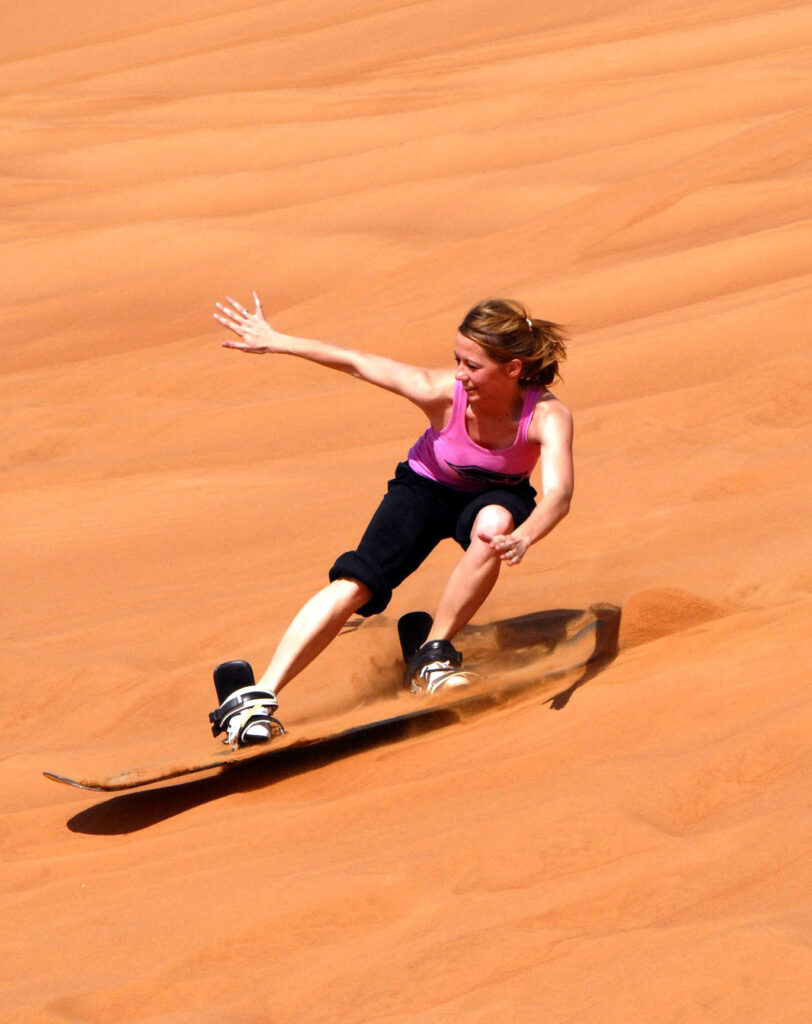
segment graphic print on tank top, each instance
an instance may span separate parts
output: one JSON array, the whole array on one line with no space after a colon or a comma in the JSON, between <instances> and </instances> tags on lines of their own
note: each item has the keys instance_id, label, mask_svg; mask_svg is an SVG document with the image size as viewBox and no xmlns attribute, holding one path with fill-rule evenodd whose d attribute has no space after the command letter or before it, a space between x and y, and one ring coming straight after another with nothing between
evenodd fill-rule
<instances>
[{"instance_id":1,"label":"graphic print on tank top","mask_svg":"<svg viewBox=\"0 0 812 1024\"><path fill-rule=\"evenodd\" d=\"M475 465L463 466L450 462L446 462L450 467L463 477L480 482L488 486L503 484L510 485L516 485L528 477L527 473L506 474L487 470Z\"/></svg>"}]
</instances>

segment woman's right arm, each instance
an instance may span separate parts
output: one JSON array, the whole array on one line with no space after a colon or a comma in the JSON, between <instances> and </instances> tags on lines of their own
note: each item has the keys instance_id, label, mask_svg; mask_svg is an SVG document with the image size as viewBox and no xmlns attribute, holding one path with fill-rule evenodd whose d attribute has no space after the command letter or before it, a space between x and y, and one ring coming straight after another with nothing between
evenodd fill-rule
<instances>
[{"instance_id":1,"label":"woman's right arm","mask_svg":"<svg viewBox=\"0 0 812 1024\"><path fill-rule=\"evenodd\" d=\"M454 375L453 370L435 370L404 363L376 354L361 352L328 342L285 335L273 329L264 316L259 298L254 292L255 311L251 312L230 297L226 300L230 305L215 304L220 312L214 314L215 319L237 335L241 341L223 341L223 346L254 354L276 353L294 355L333 369L338 370L407 398L433 418L439 406L446 404L452 398Z\"/></svg>"}]
</instances>

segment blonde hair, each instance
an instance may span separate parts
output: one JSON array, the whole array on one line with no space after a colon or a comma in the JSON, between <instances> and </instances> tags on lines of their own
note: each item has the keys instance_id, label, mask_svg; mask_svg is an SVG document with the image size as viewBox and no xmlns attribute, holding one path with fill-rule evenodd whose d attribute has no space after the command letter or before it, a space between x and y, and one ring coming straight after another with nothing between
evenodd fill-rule
<instances>
[{"instance_id":1,"label":"blonde hair","mask_svg":"<svg viewBox=\"0 0 812 1024\"><path fill-rule=\"evenodd\" d=\"M518 357L523 365L520 379L524 384L548 386L560 377L559 363L566 358L567 333L563 326L549 321L531 318L525 306L516 300L490 297L471 308L458 328L459 332L482 347L491 358L498 362L508 362Z\"/></svg>"}]
</instances>

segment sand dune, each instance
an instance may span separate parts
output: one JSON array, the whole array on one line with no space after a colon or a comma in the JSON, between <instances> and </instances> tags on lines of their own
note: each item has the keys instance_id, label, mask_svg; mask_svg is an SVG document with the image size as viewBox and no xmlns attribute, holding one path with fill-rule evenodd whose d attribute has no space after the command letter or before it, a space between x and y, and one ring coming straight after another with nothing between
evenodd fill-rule
<instances>
[{"instance_id":1,"label":"sand dune","mask_svg":"<svg viewBox=\"0 0 812 1024\"><path fill-rule=\"evenodd\" d=\"M37 0L0 11L2 305L7 337L0 353L2 637L3 786L0 824L4 984L0 1019L17 1022L569 1022L800 1022L809 1016L810 524L810 5L752 0L623 4L581 0L558 9L527 2L249 4L243 0L105 5ZM485 294L517 295L539 316L569 323L574 341L560 394L576 413L578 490L571 515L499 584L465 636L474 656L505 657L504 680L564 665L566 631L500 648L499 623L549 624L554 610L619 607L617 646L597 665L450 725L291 762L280 773L258 768L110 798L53 785L40 772L80 765L105 770L216 750L207 727L213 665L236 655L263 665L297 605L321 583L336 553L354 545L392 470L422 427L419 413L388 395L294 359L250 359L220 348L213 301L257 289L278 327L435 365L447 362L459 316ZM456 555L446 546L398 591L385 616L349 630L285 694L286 721L310 729L398 705L396 617L433 604Z\"/></svg>"}]
</instances>

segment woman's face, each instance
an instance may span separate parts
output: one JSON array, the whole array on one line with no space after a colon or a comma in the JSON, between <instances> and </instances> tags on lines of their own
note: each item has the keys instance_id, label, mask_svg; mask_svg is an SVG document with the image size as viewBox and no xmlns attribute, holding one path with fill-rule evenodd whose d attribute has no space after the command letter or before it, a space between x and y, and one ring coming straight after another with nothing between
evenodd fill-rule
<instances>
[{"instance_id":1,"label":"woman's face","mask_svg":"<svg viewBox=\"0 0 812 1024\"><path fill-rule=\"evenodd\" d=\"M455 378L461 382L469 398L494 397L513 393L521 373L522 362L517 358L506 363L493 360L480 345L458 332L456 339L454 354L457 365Z\"/></svg>"}]
</instances>

